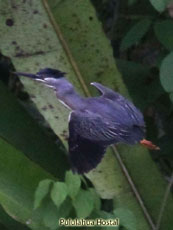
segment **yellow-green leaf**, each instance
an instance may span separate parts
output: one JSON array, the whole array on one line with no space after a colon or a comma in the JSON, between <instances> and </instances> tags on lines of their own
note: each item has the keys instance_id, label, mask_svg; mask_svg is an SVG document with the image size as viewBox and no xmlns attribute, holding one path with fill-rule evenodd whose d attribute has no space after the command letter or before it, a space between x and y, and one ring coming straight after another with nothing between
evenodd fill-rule
<instances>
[{"instance_id":1,"label":"yellow-green leaf","mask_svg":"<svg viewBox=\"0 0 173 230\"><path fill-rule=\"evenodd\" d=\"M67 171L65 177L65 181L68 188L68 192L69 196L73 199L77 194L80 188L81 183L81 179L80 179L79 175L71 173L73 172L71 171Z\"/></svg>"},{"instance_id":2,"label":"yellow-green leaf","mask_svg":"<svg viewBox=\"0 0 173 230\"><path fill-rule=\"evenodd\" d=\"M72 202L76 212L78 218L84 218L88 217L91 213L94 207L94 200L89 191L86 191L81 189L79 192L77 197L75 197L75 198Z\"/></svg>"},{"instance_id":3,"label":"yellow-green leaf","mask_svg":"<svg viewBox=\"0 0 173 230\"><path fill-rule=\"evenodd\" d=\"M67 196L68 192L68 190L66 184L63 182L55 182L53 185L53 187L51 191L51 197L56 206L59 207L63 202Z\"/></svg>"},{"instance_id":4,"label":"yellow-green leaf","mask_svg":"<svg viewBox=\"0 0 173 230\"><path fill-rule=\"evenodd\" d=\"M48 194L50 186L52 182L53 181L49 179L45 179L45 180L40 181L37 188L35 192L34 208L34 209L38 208L40 206L41 202L46 195Z\"/></svg>"}]
</instances>

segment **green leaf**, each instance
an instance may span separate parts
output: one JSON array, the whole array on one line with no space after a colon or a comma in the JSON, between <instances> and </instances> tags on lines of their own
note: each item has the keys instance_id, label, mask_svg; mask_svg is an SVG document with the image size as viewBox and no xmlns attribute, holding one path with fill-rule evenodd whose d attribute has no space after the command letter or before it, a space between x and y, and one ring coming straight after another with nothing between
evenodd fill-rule
<instances>
[{"instance_id":1,"label":"green leaf","mask_svg":"<svg viewBox=\"0 0 173 230\"><path fill-rule=\"evenodd\" d=\"M165 9L167 5L170 1L171 0L150 0L150 2L155 9L160 12L163 12Z\"/></svg>"},{"instance_id":2,"label":"green leaf","mask_svg":"<svg viewBox=\"0 0 173 230\"><path fill-rule=\"evenodd\" d=\"M138 1L136 0L128 0L128 5L130 6L136 3Z\"/></svg>"},{"instance_id":3,"label":"green leaf","mask_svg":"<svg viewBox=\"0 0 173 230\"><path fill-rule=\"evenodd\" d=\"M162 85L165 90L165 91L169 92L173 92L173 52L172 52L166 56L163 60L160 68L160 80Z\"/></svg>"},{"instance_id":4,"label":"green leaf","mask_svg":"<svg viewBox=\"0 0 173 230\"><path fill-rule=\"evenodd\" d=\"M163 20L165 21L157 22L154 26L154 30L156 35L158 39L168 50L172 50L173 48L173 21L171 20Z\"/></svg>"},{"instance_id":5,"label":"green leaf","mask_svg":"<svg viewBox=\"0 0 173 230\"><path fill-rule=\"evenodd\" d=\"M49 179L45 179L45 180L40 181L38 186L35 192L34 207L34 209L38 208L40 206L41 202L46 195L47 195L49 191L50 185L53 181Z\"/></svg>"},{"instance_id":6,"label":"green leaf","mask_svg":"<svg viewBox=\"0 0 173 230\"><path fill-rule=\"evenodd\" d=\"M46 135L44 131L40 126L28 113L20 104L17 100L14 95L10 93L8 89L7 89L0 80L0 103L1 107L0 118L0 136L9 141L13 146L21 151L30 159L35 162L55 176L59 179L64 179L65 170L68 168L68 164L64 149L61 148L61 145L58 147L50 137Z\"/></svg>"},{"instance_id":7,"label":"green leaf","mask_svg":"<svg viewBox=\"0 0 173 230\"><path fill-rule=\"evenodd\" d=\"M71 198L67 196L65 200L60 206L58 209L59 214L58 218L65 218L69 215L72 208L73 207L72 204Z\"/></svg>"},{"instance_id":8,"label":"green leaf","mask_svg":"<svg viewBox=\"0 0 173 230\"><path fill-rule=\"evenodd\" d=\"M170 99L172 102L173 104L173 93L170 93L169 97L170 95Z\"/></svg>"},{"instance_id":9,"label":"green leaf","mask_svg":"<svg viewBox=\"0 0 173 230\"><path fill-rule=\"evenodd\" d=\"M54 230L58 228L59 224L58 220L59 214L59 212L57 208L52 202L48 202L44 208L43 221L43 222L45 225L47 227L52 230Z\"/></svg>"},{"instance_id":10,"label":"green leaf","mask_svg":"<svg viewBox=\"0 0 173 230\"><path fill-rule=\"evenodd\" d=\"M104 229L102 230L117 230L119 229L119 225L120 221L118 220L117 216L116 216L113 214L112 213L100 210L96 210L98 211L94 211L91 216L94 219L103 219L103 222L99 221L99 222L103 224L104 222L105 224L105 220L109 220L107 221L111 220L109 219L114 220L114 224L113 226L109 225L106 225L106 224L103 226L99 228L99 227L97 228L96 226L96 229L100 230ZM115 219L116 217L116 221Z\"/></svg>"},{"instance_id":11,"label":"green leaf","mask_svg":"<svg viewBox=\"0 0 173 230\"><path fill-rule=\"evenodd\" d=\"M10 217L4 210L0 205L0 222L4 224L3 225L7 227L6 229L11 230L29 230L29 228L25 225L17 221L13 218ZM0 229L3 230L3 229L0 225Z\"/></svg>"},{"instance_id":12,"label":"green leaf","mask_svg":"<svg viewBox=\"0 0 173 230\"><path fill-rule=\"evenodd\" d=\"M150 104L154 103L164 92L164 91L160 83L160 79L158 75L153 77L151 81L148 84L148 76L152 76L152 74L148 65L144 65L134 62L121 59L116 59L116 62L119 69L123 76L123 79L127 87L135 105L142 111L144 111L146 107Z\"/></svg>"},{"instance_id":13,"label":"green leaf","mask_svg":"<svg viewBox=\"0 0 173 230\"><path fill-rule=\"evenodd\" d=\"M73 199L77 194L80 188L81 184L81 180L79 176L79 175L71 173L73 172L71 171L67 171L65 177L65 181L68 188L68 192L69 196Z\"/></svg>"},{"instance_id":14,"label":"green leaf","mask_svg":"<svg viewBox=\"0 0 173 230\"><path fill-rule=\"evenodd\" d=\"M140 41L140 40L145 34L148 30L150 26L151 22L151 20L149 19L144 19L140 21L131 28L124 37L121 42L120 48L122 51L125 50L135 44Z\"/></svg>"},{"instance_id":15,"label":"green leaf","mask_svg":"<svg viewBox=\"0 0 173 230\"><path fill-rule=\"evenodd\" d=\"M42 225L48 227L48 229L57 229L57 228L59 224L59 219L62 218L67 218L72 208L72 203L70 197L67 197L64 202L59 206L61 207L57 207L49 196L46 196L46 197L42 202L38 209L34 210L34 211L32 214L32 220L37 221L37 219L36 215L39 213L40 218L42 219ZM40 228L38 228L42 230L41 225Z\"/></svg>"},{"instance_id":16,"label":"green leaf","mask_svg":"<svg viewBox=\"0 0 173 230\"><path fill-rule=\"evenodd\" d=\"M135 230L135 229L137 230L137 220L133 212L127 209L123 208L117 208L119 209L115 209L113 212L116 218L119 218L120 224L122 226L129 230Z\"/></svg>"},{"instance_id":17,"label":"green leaf","mask_svg":"<svg viewBox=\"0 0 173 230\"><path fill-rule=\"evenodd\" d=\"M38 211L35 215L36 220L32 219L33 207L33 199L35 191L38 185L39 181L43 180L47 178L54 179L52 176L37 165L25 157L25 155L4 140L0 138L0 198L0 203L4 209L11 217L20 222L26 224L33 229L44 229L46 228L41 228L42 224L42 220Z\"/></svg>"},{"instance_id":18,"label":"green leaf","mask_svg":"<svg viewBox=\"0 0 173 230\"><path fill-rule=\"evenodd\" d=\"M0 223L0 229L3 230L10 230L8 229L4 226L4 225Z\"/></svg>"},{"instance_id":19,"label":"green leaf","mask_svg":"<svg viewBox=\"0 0 173 230\"><path fill-rule=\"evenodd\" d=\"M93 197L89 191L86 191L81 189L79 192L77 197L75 197L75 198L72 202L76 212L78 218L84 218L88 217L91 213L94 207L94 201Z\"/></svg>"},{"instance_id":20,"label":"green leaf","mask_svg":"<svg viewBox=\"0 0 173 230\"><path fill-rule=\"evenodd\" d=\"M55 182L51 191L51 197L56 206L59 207L63 202L67 196L68 192L67 185L63 182Z\"/></svg>"},{"instance_id":21,"label":"green leaf","mask_svg":"<svg viewBox=\"0 0 173 230\"><path fill-rule=\"evenodd\" d=\"M96 210L100 210L101 208L101 202L100 198L96 192L95 189L91 188L89 188L89 190L91 194L92 198L93 196L94 203L94 207Z\"/></svg>"}]
</instances>

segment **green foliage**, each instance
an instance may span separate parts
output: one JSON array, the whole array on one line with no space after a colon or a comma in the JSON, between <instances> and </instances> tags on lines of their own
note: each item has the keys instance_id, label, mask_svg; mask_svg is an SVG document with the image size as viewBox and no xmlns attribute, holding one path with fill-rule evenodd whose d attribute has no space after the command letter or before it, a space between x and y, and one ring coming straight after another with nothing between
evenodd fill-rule
<instances>
[{"instance_id":1,"label":"green foliage","mask_svg":"<svg viewBox=\"0 0 173 230\"><path fill-rule=\"evenodd\" d=\"M170 93L170 98L173 103L173 93Z\"/></svg>"},{"instance_id":2,"label":"green foliage","mask_svg":"<svg viewBox=\"0 0 173 230\"><path fill-rule=\"evenodd\" d=\"M117 218L117 216L110 212L106 212L101 210L96 213L96 218L102 218L104 220L108 220ZM123 224L122 226L119 220L119 222L120 226L107 226L109 225L99 228L99 230L105 229L103 230L117 230L122 228L123 230L124 228Z\"/></svg>"},{"instance_id":3,"label":"green foliage","mask_svg":"<svg viewBox=\"0 0 173 230\"><path fill-rule=\"evenodd\" d=\"M35 220L32 216L33 208L33 199L35 191L40 180L47 179L45 178L54 179L51 175L34 163L27 158L26 158L24 154L15 148L10 144L6 141L0 138L0 171L1 169L0 178L0 202L5 211L16 220L22 223L28 223L28 226L33 229L37 229L41 228L42 224L42 220L39 212L35 213ZM41 229L45 229L44 227Z\"/></svg>"},{"instance_id":4,"label":"green foliage","mask_svg":"<svg viewBox=\"0 0 173 230\"><path fill-rule=\"evenodd\" d=\"M75 198L75 197L77 194L79 190L81 183L80 176L76 174L73 174L72 171L67 171L65 177L65 181L68 188L68 194L72 199Z\"/></svg>"},{"instance_id":5,"label":"green foliage","mask_svg":"<svg viewBox=\"0 0 173 230\"><path fill-rule=\"evenodd\" d=\"M47 202L47 204L45 204L43 216L43 222L46 227L48 227L48 229L53 230L57 229L59 225L58 220L58 210L55 205L51 202Z\"/></svg>"},{"instance_id":6,"label":"green foliage","mask_svg":"<svg viewBox=\"0 0 173 230\"><path fill-rule=\"evenodd\" d=\"M72 201L78 218L85 218L89 216L93 210L94 208L94 201L93 197L89 191L84 191L86 190L81 189L78 194L76 198Z\"/></svg>"},{"instance_id":7,"label":"green foliage","mask_svg":"<svg viewBox=\"0 0 173 230\"><path fill-rule=\"evenodd\" d=\"M63 202L66 198L68 193L68 190L67 185L63 182L55 182L53 185L53 187L51 191L51 197L56 206L59 207Z\"/></svg>"},{"instance_id":8,"label":"green foliage","mask_svg":"<svg viewBox=\"0 0 173 230\"><path fill-rule=\"evenodd\" d=\"M129 210L121 208L117 208L119 209L115 209L113 212L115 216L119 218L120 222L120 224L124 227L129 230L135 230L135 229L137 230L137 220L134 214Z\"/></svg>"},{"instance_id":9,"label":"green foliage","mask_svg":"<svg viewBox=\"0 0 173 230\"><path fill-rule=\"evenodd\" d=\"M26 225L21 223L17 221L13 218L10 217L5 211L2 207L1 205L0 208L0 223L3 223L2 227L0 224L0 229L5 230L9 229L17 230L21 229L19 230L29 230L29 229ZM6 225L6 229L5 227Z\"/></svg>"},{"instance_id":10,"label":"green foliage","mask_svg":"<svg viewBox=\"0 0 173 230\"><path fill-rule=\"evenodd\" d=\"M39 126L28 116L4 87L0 85L0 102L1 106L0 121L0 171L0 202L4 208L12 217L34 229L57 229L59 217L81 217L90 218L94 212L105 218L112 218L116 215L120 217L120 221L124 228L129 229L146 230L150 228L132 191L112 151L108 150L101 164L94 170L87 175L97 189L98 195L95 189L91 188L84 190L81 186L80 177L68 170L63 183L65 171L68 167L67 160L61 145L57 147L43 132ZM1 38L1 48L5 55L10 56L17 70L34 72L46 66L62 69L67 72L70 80L81 93L88 93L88 89L84 82L98 81L119 91L129 97L127 90L115 65L111 47L102 30L94 9L88 0L81 2L74 0L70 1L51 0L42 2L50 4L49 12L52 24L51 24L41 1L33 1L31 5L29 0L17 4L18 10L14 10L15 6L4 1L0 2L0 9L5 9L1 26L6 36ZM133 148L120 146L120 153L136 185L149 212L156 222L159 208L164 192L165 184L147 151L137 146ZM140 65L129 61L133 55L126 53L128 58L125 62L118 60L118 64L124 76L124 82L128 87L131 95L144 111L149 104L155 103L164 93L158 82L158 76L153 75L151 64ZM52 91L36 83L26 79L22 81L38 109L53 130L66 146L67 130L67 120L68 111L59 104ZM121 49L124 51L134 44L145 45L143 37L150 28L152 15L148 15L144 20L142 15L132 15L132 24L134 25L122 41ZM169 197L168 205L164 216L162 229L172 229L172 208L171 197ZM114 214L101 211L101 202L99 196L106 199L114 199L116 207ZM7 26L5 20L13 15L15 23L13 27ZM161 4L151 1L158 10L162 8ZM141 2L132 0L128 4L134 4L131 9ZM32 203L35 191L34 211ZM147 33L146 41L151 38ZM165 47L170 46L166 40ZM144 95L150 91L150 95ZM136 224L134 215L138 221ZM29 40L27 37L32 33ZM140 57L135 59L139 61Z\"/></svg>"},{"instance_id":11,"label":"green foliage","mask_svg":"<svg viewBox=\"0 0 173 230\"><path fill-rule=\"evenodd\" d=\"M128 5L130 6L136 3L138 1L136 0L128 0Z\"/></svg>"},{"instance_id":12,"label":"green foliage","mask_svg":"<svg viewBox=\"0 0 173 230\"><path fill-rule=\"evenodd\" d=\"M160 85L160 81L159 76L153 76L153 77L148 83L147 78L152 74L151 70L148 65L141 64L133 61L130 61L119 59L116 60L119 69L123 75L124 80L127 86L135 104L138 107L143 111L144 111L148 104L151 104L161 96L164 92L161 86ZM135 96L138 95L138 97Z\"/></svg>"},{"instance_id":13,"label":"green foliage","mask_svg":"<svg viewBox=\"0 0 173 230\"><path fill-rule=\"evenodd\" d=\"M43 199L48 194L50 186L53 181L49 179L45 179L45 180L39 182L39 184L35 192L34 205L34 209L38 208L40 205Z\"/></svg>"},{"instance_id":14,"label":"green foliage","mask_svg":"<svg viewBox=\"0 0 173 230\"><path fill-rule=\"evenodd\" d=\"M171 92L173 92L173 52L172 52L166 56L163 60L160 68L160 77L161 83L163 87L166 91L170 93Z\"/></svg>"},{"instance_id":15,"label":"green foliage","mask_svg":"<svg viewBox=\"0 0 173 230\"><path fill-rule=\"evenodd\" d=\"M20 104L14 96L9 91L3 84L0 80L0 103L1 107L0 120L0 136L5 139L9 142L16 148L23 152L28 158L35 162L49 172L60 179L64 178L65 171L68 167L67 157L65 155L65 150L61 143L58 147L52 140L49 136L45 134L44 130L40 126L27 112ZM10 128L8 127L10 123ZM59 162L59 165L56 163Z\"/></svg>"},{"instance_id":16,"label":"green foliage","mask_svg":"<svg viewBox=\"0 0 173 230\"><path fill-rule=\"evenodd\" d=\"M134 25L138 24L141 20L141 18L146 18L151 19L153 23L150 28L149 32L146 37L138 42L138 46L128 50L125 52L117 54L116 49L114 54L118 57L117 64L123 76L123 78L136 105L144 111L147 128L147 138L153 140L161 147L161 151L156 153L152 153L153 158L160 162L161 168L162 166L168 176L173 169L172 166L172 127L173 117L171 100L173 102L172 96L173 74L172 62L173 58L172 53L168 53L172 48L172 44L173 30L171 17L171 7L168 11L167 7L166 9L168 1L152 1L160 12L166 10L161 15L153 10L149 8L146 1L139 1L135 4L127 9L123 6L124 2L121 5L122 9L120 11L121 19L117 20L116 26L120 24L122 27L119 26L117 30L119 34L124 34L124 31L131 31ZM128 164L128 168L131 172L131 176L140 177L145 175L139 172L143 165L138 162L138 164ZM168 203L165 209L160 229L164 229L165 223L170 230L172 223L166 224L166 216L169 212ZM156 206L156 202L151 204L153 200L147 204L147 208L153 211L155 208L156 222L160 206ZM123 159L126 163L126 157L130 156L132 162L137 160L138 156L134 157L131 153L135 150L134 149L128 153L123 154ZM120 38L118 35L114 35L112 40L118 42ZM147 172L145 176L147 179L152 175L151 170L147 177ZM154 167L146 163L146 172L148 167ZM136 165L136 174L132 176ZM140 190L143 195L145 189ZM121 45L125 38L124 36L121 41ZM151 194L149 191L144 194ZM120 153L122 150L120 145L120 147ZM171 217L167 218L171 221ZM142 183L148 183L148 180L147 181ZM139 159L143 158L141 155ZM133 168L131 171L129 167ZM166 94L167 91L170 95ZM140 181L137 178L136 181ZM159 9L162 5L163 7ZM136 38L134 34L134 39Z\"/></svg>"},{"instance_id":17,"label":"green foliage","mask_svg":"<svg viewBox=\"0 0 173 230\"><path fill-rule=\"evenodd\" d=\"M159 22L156 23L154 27L155 33L159 41L169 50L173 50L173 21L168 19L167 20L163 20Z\"/></svg>"},{"instance_id":18,"label":"green foliage","mask_svg":"<svg viewBox=\"0 0 173 230\"><path fill-rule=\"evenodd\" d=\"M150 0L150 2L157 11L162 12L164 11L167 5L170 0Z\"/></svg>"},{"instance_id":19,"label":"green foliage","mask_svg":"<svg viewBox=\"0 0 173 230\"><path fill-rule=\"evenodd\" d=\"M120 48L122 51L125 50L135 44L140 41L141 38L145 35L149 28L151 24L151 20L149 19L143 19L137 23L132 27L131 28L122 40L121 43Z\"/></svg>"},{"instance_id":20,"label":"green foliage","mask_svg":"<svg viewBox=\"0 0 173 230\"><path fill-rule=\"evenodd\" d=\"M79 175L75 175L70 171L66 172L65 182L54 182L54 184L52 180L47 179L40 182L36 190L34 203L35 205L35 209L39 207L41 211L44 224L51 229L56 229L57 227L58 219L64 217L69 217L72 208L74 208L77 218L85 218L89 217L94 210L99 211L101 207L101 202L99 197L95 190L91 188L87 190L84 190L80 188L81 183ZM50 187L51 183L54 185ZM50 195L47 193L50 192Z\"/></svg>"},{"instance_id":21,"label":"green foliage","mask_svg":"<svg viewBox=\"0 0 173 230\"><path fill-rule=\"evenodd\" d=\"M71 198L67 196L67 197L58 209L59 214L58 218L63 218L61 217L65 218L70 216L71 218L71 215L76 216L76 214L75 214L73 209L72 202Z\"/></svg>"},{"instance_id":22,"label":"green foliage","mask_svg":"<svg viewBox=\"0 0 173 230\"><path fill-rule=\"evenodd\" d=\"M40 181L40 182L36 190L36 193L34 202L36 206L38 212L41 213L41 217L43 221L44 225L50 229L56 229L59 225L59 218L63 218L68 217L72 208L72 201L68 195L68 190L67 185L63 182L53 182L53 180L45 179L47 180ZM49 186L53 183L51 187Z\"/></svg>"},{"instance_id":23,"label":"green foliage","mask_svg":"<svg viewBox=\"0 0 173 230\"><path fill-rule=\"evenodd\" d=\"M94 203L94 209L96 210L100 210L101 208L101 202L100 198L96 192L95 189L91 188L89 189L90 193L90 196L93 197Z\"/></svg>"}]
</instances>

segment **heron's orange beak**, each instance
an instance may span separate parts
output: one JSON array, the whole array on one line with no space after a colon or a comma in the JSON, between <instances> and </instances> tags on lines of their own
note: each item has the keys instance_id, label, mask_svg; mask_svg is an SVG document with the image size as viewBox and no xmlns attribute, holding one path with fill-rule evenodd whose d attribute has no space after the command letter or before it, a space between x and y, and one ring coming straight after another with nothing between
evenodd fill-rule
<instances>
[{"instance_id":1,"label":"heron's orange beak","mask_svg":"<svg viewBox=\"0 0 173 230\"><path fill-rule=\"evenodd\" d=\"M160 148L152 143L152 142L145 139L144 139L140 141L140 145L141 144L149 149L154 150L160 150Z\"/></svg>"}]
</instances>

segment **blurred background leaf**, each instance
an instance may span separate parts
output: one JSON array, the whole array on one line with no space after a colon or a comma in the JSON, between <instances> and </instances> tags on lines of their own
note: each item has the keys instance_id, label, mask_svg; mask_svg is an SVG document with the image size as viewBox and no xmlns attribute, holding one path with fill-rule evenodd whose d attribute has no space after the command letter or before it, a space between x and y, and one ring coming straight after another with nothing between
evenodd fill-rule
<instances>
[{"instance_id":1,"label":"blurred background leaf","mask_svg":"<svg viewBox=\"0 0 173 230\"><path fill-rule=\"evenodd\" d=\"M68 195L73 199L74 199L78 192L80 188L81 184L80 176L76 174L73 174L72 171L67 171L65 176L65 180L68 190Z\"/></svg>"},{"instance_id":2,"label":"blurred background leaf","mask_svg":"<svg viewBox=\"0 0 173 230\"><path fill-rule=\"evenodd\" d=\"M12 217L16 220L26 224L33 229L37 229L43 227L41 218L39 217L39 213L35 214L37 218L37 221L32 220L33 204L33 199L35 190L40 180L47 178L53 178L51 175L39 167L39 166L32 162L27 158L18 150L4 140L0 138L0 171L1 169L0 178L0 202L5 211Z\"/></svg>"},{"instance_id":3,"label":"blurred background leaf","mask_svg":"<svg viewBox=\"0 0 173 230\"><path fill-rule=\"evenodd\" d=\"M151 24L151 20L149 19L143 19L140 21L132 27L130 29L128 32L124 37L121 42L120 49L122 51L127 49L133 45L136 45L145 34L148 30Z\"/></svg>"},{"instance_id":4,"label":"blurred background leaf","mask_svg":"<svg viewBox=\"0 0 173 230\"><path fill-rule=\"evenodd\" d=\"M173 21L169 19L165 20L163 20L159 22L157 22L154 26L155 33L157 37L157 38L168 50L172 50L173 48Z\"/></svg>"},{"instance_id":5,"label":"blurred background leaf","mask_svg":"<svg viewBox=\"0 0 173 230\"><path fill-rule=\"evenodd\" d=\"M172 76L173 70L173 52L172 52L166 56L163 60L160 68L160 77L161 83L163 87L165 90L166 91L170 93L171 92L173 92L173 74Z\"/></svg>"},{"instance_id":6,"label":"blurred background leaf","mask_svg":"<svg viewBox=\"0 0 173 230\"><path fill-rule=\"evenodd\" d=\"M167 5L170 0L150 0L150 2L157 11L162 12L164 11Z\"/></svg>"},{"instance_id":7,"label":"blurred background leaf","mask_svg":"<svg viewBox=\"0 0 173 230\"><path fill-rule=\"evenodd\" d=\"M58 147L44 131L42 127L33 119L19 103L15 97L10 93L4 85L0 81L0 102L1 106L0 121L0 136L7 140L16 148L22 151L29 158L37 163L55 176L56 176L62 179L64 176L65 169L68 168L68 164L67 159L65 155L65 151L61 143ZM63 161L63 168L61 166ZM59 166L57 165L59 161Z\"/></svg>"}]
</instances>

